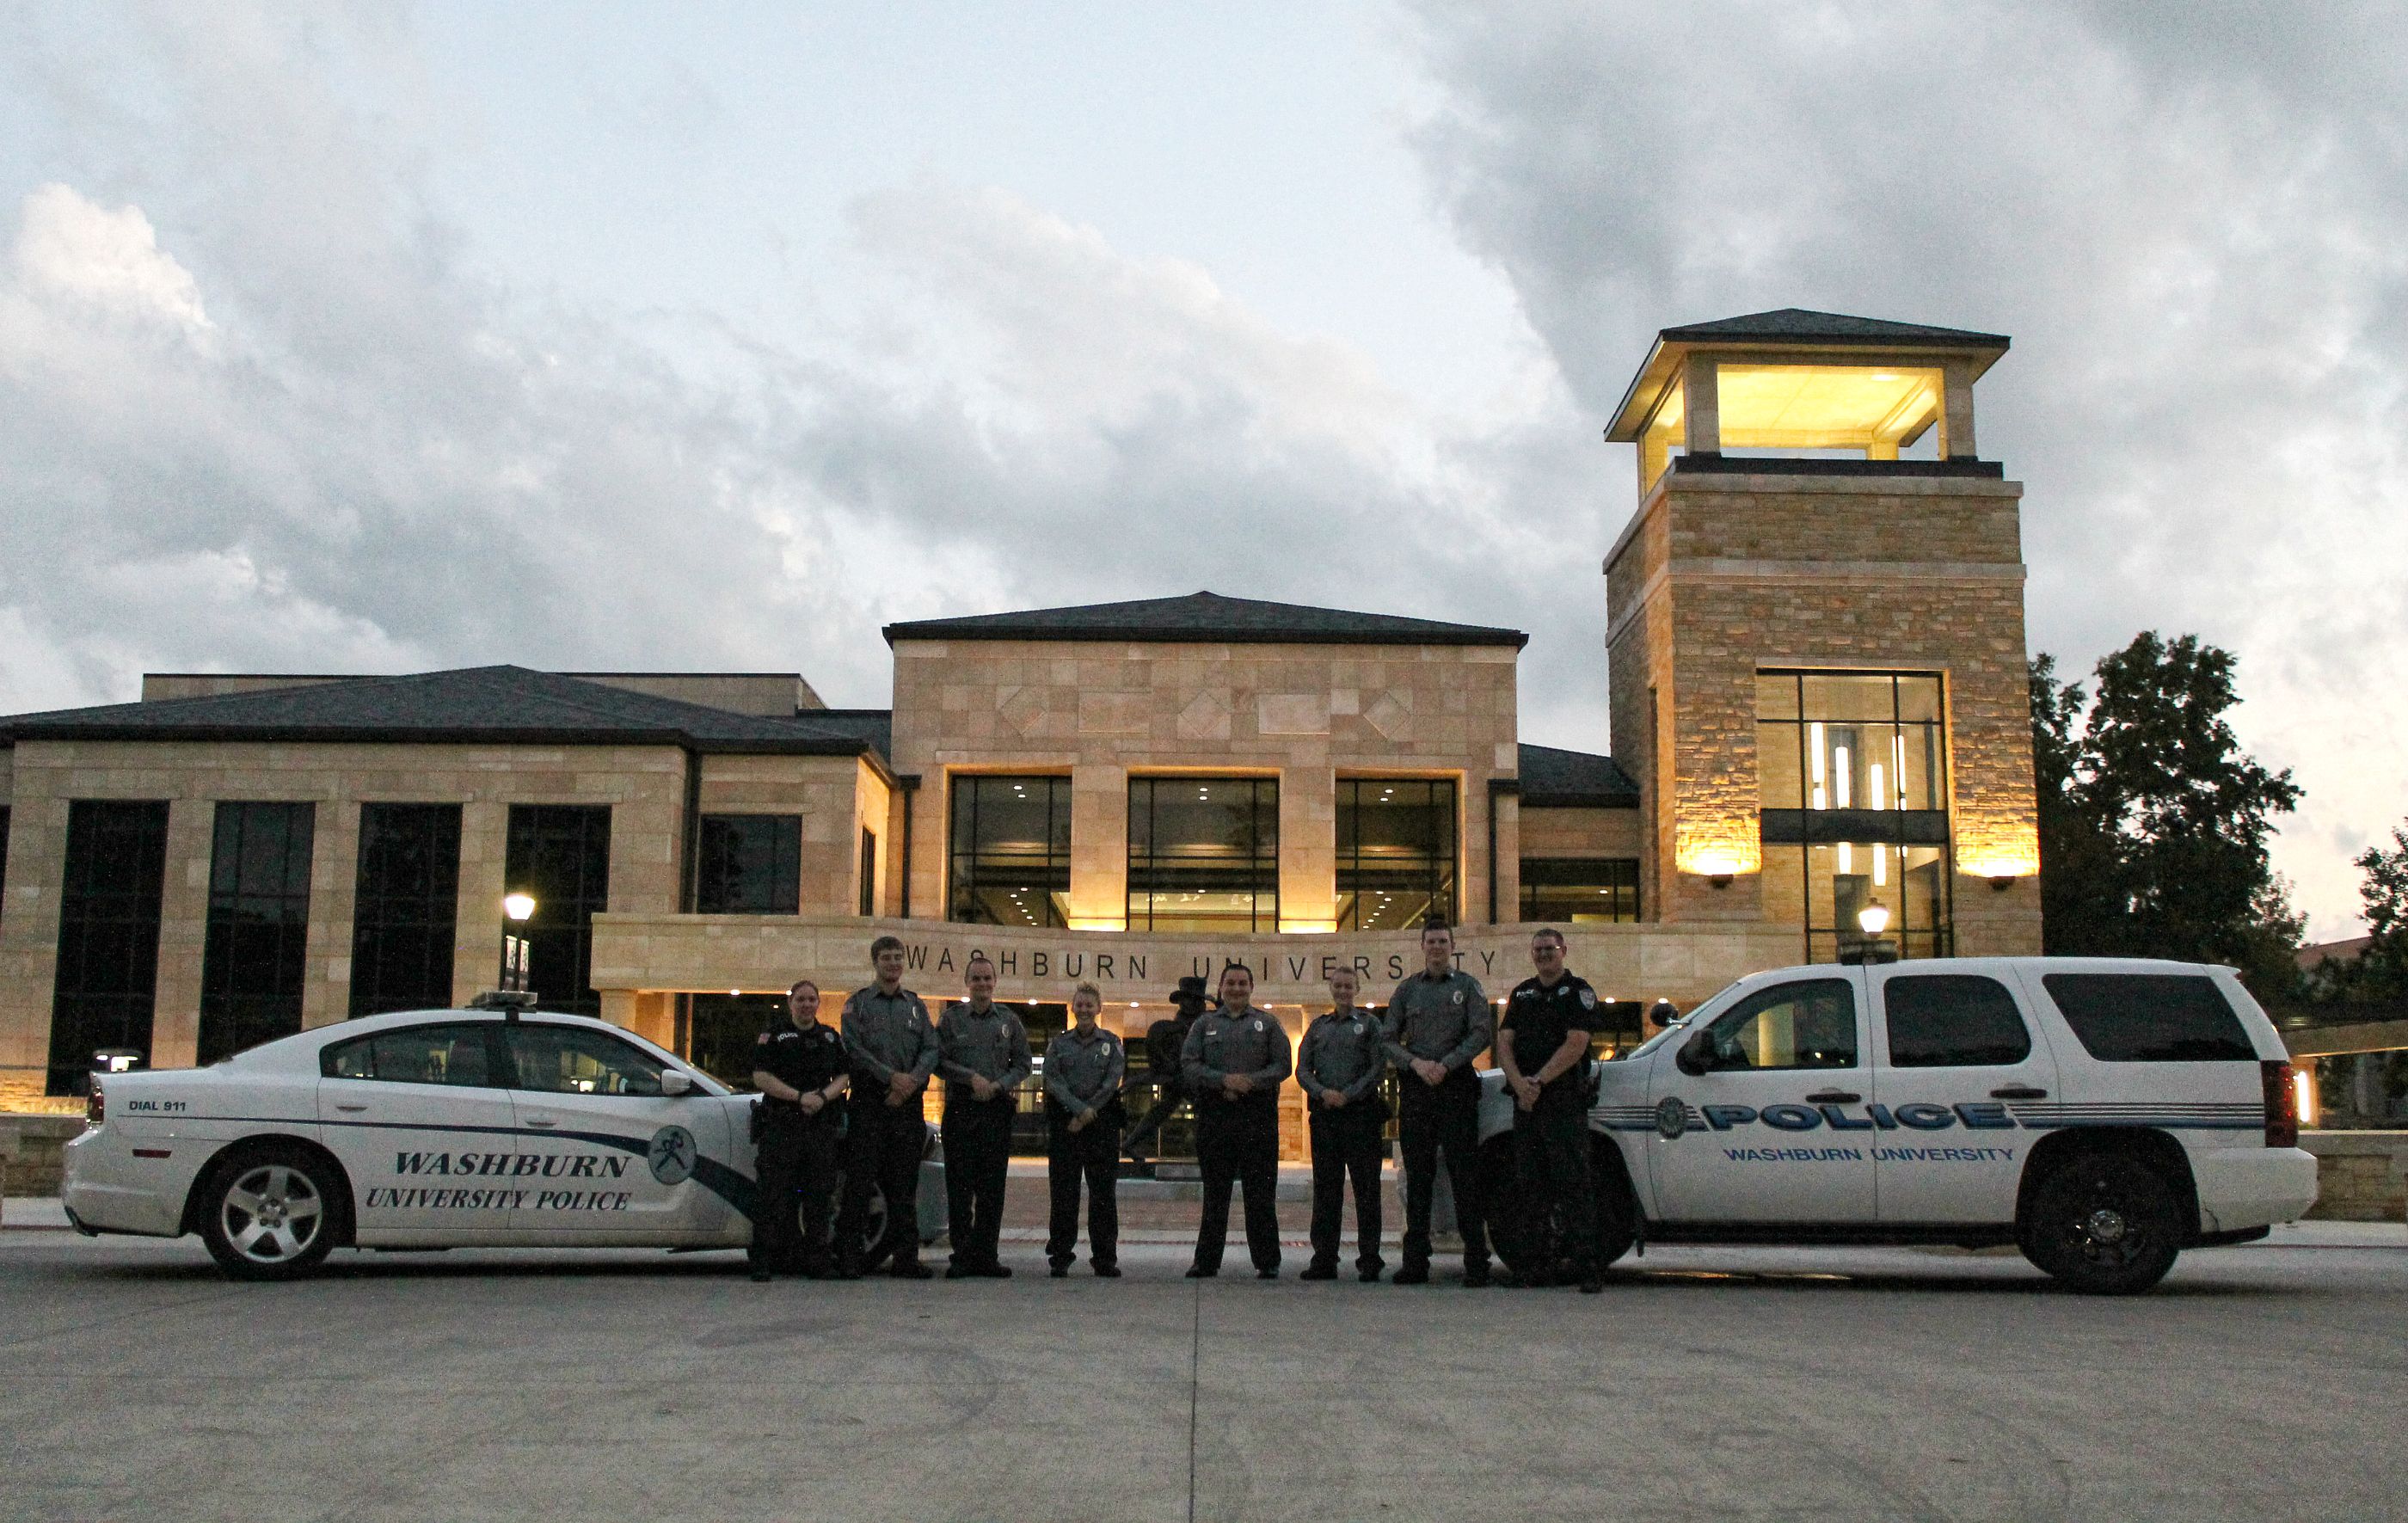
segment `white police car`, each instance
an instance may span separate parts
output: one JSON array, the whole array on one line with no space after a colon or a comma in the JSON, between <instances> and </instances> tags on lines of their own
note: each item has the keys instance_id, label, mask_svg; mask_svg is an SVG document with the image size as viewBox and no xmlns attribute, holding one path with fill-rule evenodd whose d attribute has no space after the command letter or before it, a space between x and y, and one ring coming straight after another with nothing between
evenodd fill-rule
<instances>
[{"instance_id":1,"label":"white police car","mask_svg":"<svg viewBox=\"0 0 2408 1523\"><path fill-rule=\"evenodd\" d=\"M333 1248L420 1249L474 1246L742 1248L750 1240L754 1148L748 1129L751 1100L634 1034L598 1020L557 1013L456 1010L399 1013L348 1021L270 1042L204 1068L94 1075L86 1131L66 1145L63 1204L79 1231L170 1236L197 1231L227 1273L254 1280L294 1276L316 1267ZM941 1230L943 1185L933 1133L918 1200L923 1240Z\"/></svg>"},{"instance_id":2,"label":"white police car","mask_svg":"<svg viewBox=\"0 0 2408 1523\"><path fill-rule=\"evenodd\" d=\"M2299 1147L2294 1072L2272 1025L2228 968L2142 960L2028 957L1790 968L1742 978L1625 1056L1590 1065L1598 1089L1590 1119L1603 1263L1644 1243L2015 1244L2039 1268L2081 1291L2129 1294L2157 1283L2182 1249L2251 1241L2308 1210L2317 1195L2316 1160ZM1484 1074L1484 1167L1492 1200L1511 1200L1512 1103L1498 1073ZM1519 1272L1552 1270L1562 1249L1558 1224L1507 1211L1497 1223L1498 1257Z\"/></svg>"}]
</instances>

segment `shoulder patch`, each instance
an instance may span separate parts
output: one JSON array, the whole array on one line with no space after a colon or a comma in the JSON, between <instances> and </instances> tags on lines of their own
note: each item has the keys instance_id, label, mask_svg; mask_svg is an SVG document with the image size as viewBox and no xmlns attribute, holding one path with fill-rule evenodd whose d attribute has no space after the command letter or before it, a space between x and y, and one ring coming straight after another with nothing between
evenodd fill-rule
<instances>
[{"instance_id":1,"label":"shoulder patch","mask_svg":"<svg viewBox=\"0 0 2408 1523\"><path fill-rule=\"evenodd\" d=\"M1593 989L1583 987L1579 995L1580 1000L1584 1009L1593 1011L1597 1004L1597 998Z\"/></svg>"},{"instance_id":2,"label":"shoulder patch","mask_svg":"<svg viewBox=\"0 0 2408 1523\"><path fill-rule=\"evenodd\" d=\"M770 1035L765 1031L756 1038L756 1045L767 1046L770 1041Z\"/></svg>"}]
</instances>

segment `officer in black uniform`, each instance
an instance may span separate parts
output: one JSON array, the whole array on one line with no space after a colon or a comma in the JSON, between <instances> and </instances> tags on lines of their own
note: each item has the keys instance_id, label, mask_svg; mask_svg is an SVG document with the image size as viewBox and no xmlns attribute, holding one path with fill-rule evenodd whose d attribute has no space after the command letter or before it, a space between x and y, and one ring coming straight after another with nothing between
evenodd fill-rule
<instances>
[{"instance_id":1,"label":"officer in black uniform","mask_svg":"<svg viewBox=\"0 0 2408 1523\"><path fill-rule=\"evenodd\" d=\"M1479 980L1456 967L1452 929L1436 919L1426 924L1419 938L1426 967L1398 983L1386 1010L1387 1056L1398 1070L1400 1100L1399 1137L1406 1215L1398 1285L1421 1285L1429 1282L1431 1205L1441 1152L1447 1169L1464 1252L1465 1286L1477 1288L1491 1283L1484 1202L1478 1167L1480 1085L1474 1061L1494 1041L1494 1016Z\"/></svg>"},{"instance_id":2,"label":"officer in black uniform","mask_svg":"<svg viewBox=\"0 0 2408 1523\"><path fill-rule=\"evenodd\" d=\"M754 1228L748 1253L753 1281L768 1281L773 1272L797 1270L815 1279L827 1273L830 1196L837 1173L838 1134L837 1103L850 1087L841 1037L816 1019L821 992L813 982L802 979L790 988L786 1013L776 1018L757 1040L752 1084L760 1091L764 1123L756 1150ZM801 1193L801 1241L796 1243L796 1191Z\"/></svg>"},{"instance_id":3,"label":"officer in black uniform","mask_svg":"<svg viewBox=\"0 0 2408 1523\"><path fill-rule=\"evenodd\" d=\"M1097 1026L1102 996L1095 984L1082 983L1073 993L1073 1026L1049 1042L1044 1068L1051 1205L1047 1251L1052 1278L1065 1277L1074 1259L1082 1184L1087 1194L1090 1262L1096 1276L1117 1278L1117 1153L1123 1113L1119 1094L1126 1062L1121 1040Z\"/></svg>"},{"instance_id":4,"label":"officer in black uniform","mask_svg":"<svg viewBox=\"0 0 2408 1523\"><path fill-rule=\"evenodd\" d=\"M842 1038L853 1074L849 1110L844 1198L837 1225L838 1278L858 1278L865 1266L893 1253L892 1275L901 1279L927 1279L933 1272L918 1259L917 1182L926 1139L921 1097L939 1056L937 1032L919 996L900 984L906 954L898 938L881 936L870 948L877 982L849 996L842 1012ZM873 1189L882 1194L887 1213L884 1240L865 1249L869 1200Z\"/></svg>"},{"instance_id":5,"label":"officer in black uniform","mask_svg":"<svg viewBox=\"0 0 2408 1523\"><path fill-rule=\"evenodd\" d=\"M949 1005L939 1022L939 1072L946 1083L941 1124L952 1257L946 1278L1010 1278L1010 1270L999 1262L998 1246L1018 1088L1031 1075L1032 1056L1025 1023L1012 1008L993 1002L997 970L984 954L975 954L965 967L968 1000Z\"/></svg>"},{"instance_id":6,"label":"officer in black uniform","mask_svg":"<svg viewBox=\"0 0 2408 1523\"><path fill-rule=\"evenodd\" d=\"M1384 1267L1381 1252L1381 1142L1387 1110L1377 1090L1386 1070L1383 1029L1373 1014L1356 1005L1360 979L1354 968L1336 968L1328 981L1334 1008L1309 1026L1298 1046L1295 1074L1307 1098L1312 1167L1312 1259L1301 1278L1321 1281L1336 1279L1344 1190L1351 1175L1354 1194L1358 1245L1356 1266L1361 1282L1377 1282Z\"/></svg>"},{"instance_id":7,"label":"officer in black uniform","mask_svg":"<svg viewBox=\"0 0 2408 1523\"><path fill-rule=\"evenodd\" d=\"M1531 952L1537 973L1512 989L1498 1031L1496 1051L1516 1107L1514 1138L1518 1171L1530 1199L1526 1208L1541 1214L1560 1202L1568 1237L1566 1246L1583 1294L1596 1294L1602 1289L1601 1269L1597 1260L1596 1208L1588 1163L1587 1074L1589 1041L1601 1023L1597 996L1588 983L1565 970L1565 941L1560 932L1549 927L1534 934ZM1530 1284L1549 1284L1553 1272L1546 1266L1534 1266Z\"/></svg>"},{"instance_id":8,"label":"officer in black uniform","mask_svg":"<svg viewBox=\"0 0 2408 1523\"><path fill-rule=\"evenodd\" d=\"M1181 1072L1196 1099L1203 1198L1195 1259L1186 1276L1204 1279L1217 1274L1224 1251L1232 1183L1243 1186L1247 1246L1260 1278L1277 1279L1281 1259L1275 1203L1278 1146L1277 1091L1290 1072L1292 1056L1286 1035L1275 1016L1250 1006L1254 979L1250 968L1235 963L1222 970L1219 1007L1199 1017L1189 1032L1182 1053Z\"/></svg>"},{"instance_id":9,"label":"officer in black uniform","mask_svg":"<svg viewBox=\"0 0 2408 1523\"><path fill-rule=\"evenodd\" d=\"M1142 1166L1149 1161L1146 1143L1156 1137L1177 1105L1185 1102L1187 1092L1178 1074L1181 1056L1187 1034L1207 1005L1205 979L1193 975L1181 978L1170 998L1177 1013L1172 1017L1154 1022L1147 1029L1148 1083L1154 1091L1154 1101L1143 1119L1127 1135L1124 1147L1129 1158Z\"/></svg>"}]
</instances>

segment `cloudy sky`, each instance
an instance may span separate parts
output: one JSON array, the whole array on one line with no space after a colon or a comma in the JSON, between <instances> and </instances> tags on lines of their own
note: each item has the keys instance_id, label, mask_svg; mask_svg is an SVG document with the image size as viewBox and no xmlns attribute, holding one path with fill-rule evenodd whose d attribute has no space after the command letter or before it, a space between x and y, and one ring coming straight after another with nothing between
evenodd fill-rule
<instances>
[{"instance_id":1,"label":"cloudy sky","mask_svg":"<svg viewBox=\"0 0 2408 1523\"><path fill-rule=\"evenodd\" d=\"M2198 632L2241 654L2245 742L2308 789L2278 851L2318 935L2353 932L2356 854L2408 811L2408 10L2393 6L1614 4L1596 0L824 7L78 5L0 3L0 711L133 697L143 669L399 670L467 663L801 669L837 704L887 701L884 620L1213 590L1515 625L1534 631L1522 681L1527 739L1603 749L1601 555L1632 507L1633 461L1598 430L1659 326L1790 305L2010 333L2016 348L1982 385L1982 447L2024 482L2032 641L2078 671L2141 628Z\"/></svg>"}]
</instances>

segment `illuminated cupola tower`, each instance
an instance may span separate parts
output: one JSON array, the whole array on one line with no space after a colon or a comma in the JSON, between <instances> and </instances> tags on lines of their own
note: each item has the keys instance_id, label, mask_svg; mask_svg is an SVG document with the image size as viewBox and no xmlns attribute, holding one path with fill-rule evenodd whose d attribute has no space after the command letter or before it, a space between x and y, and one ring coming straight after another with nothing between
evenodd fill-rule
<instances>
[{"instance_id":1,"label":"illuminated cupola tower","mask_svg":"<svg viewBox=\"0 0 2408 1523\"><path fill-rule=\"evenodd\" d=\"M1829 961L1842 936L1882 923L1908 957L2039 951L2038 873L2019 544L2019 485L1975 453L1973 384L2010 347L2005 337L1790 309L1663 330L1624 396L1606 437L1639 446L1639 508L1607 558L1612 754L1640 782L1650 827L1642 833L1642 901L1660 921L1768 921L1799 927L1802 955Z\"/></svg>"}]
</instances>

